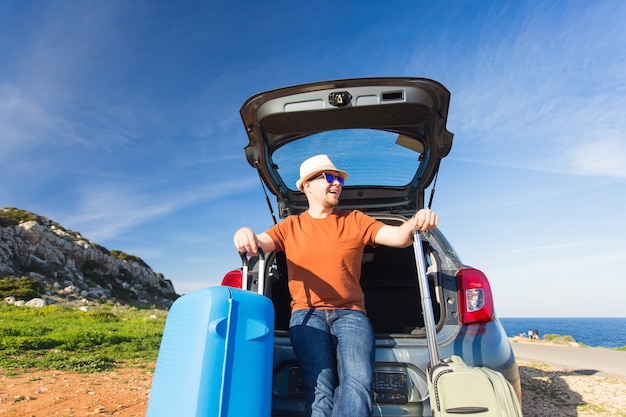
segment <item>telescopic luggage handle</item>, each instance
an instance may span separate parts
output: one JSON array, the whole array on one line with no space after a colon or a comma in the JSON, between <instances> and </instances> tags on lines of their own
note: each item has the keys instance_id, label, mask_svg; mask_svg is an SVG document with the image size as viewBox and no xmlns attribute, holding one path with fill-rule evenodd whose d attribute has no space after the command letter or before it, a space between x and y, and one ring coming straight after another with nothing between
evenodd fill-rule
<instances>
[{"instance_id":1,"label":"telescopic luggage handle","mask_svg":"<svg viewBox=\"0 0 626 417\"><path fill-rule=\"evenodd\" d=\"M421 296L421 300L427 343L429 354L431 367L436 366L439 362L438 348L437 345L434 316L427 275L420 230L417 228L413 228L413 242L417 271L418 284Z\"/></svg>"},{"instance_id":2,"label":"telescopic luggage handle","mask_svg":"<svg viewBox=\"0 0 626 417\"><path fill-rule=\"evenodd\" d=\"M265 255L263 250L259 246L257 250L258 254L258 276L257 293L263 295L265 286ZM242 289L247 290L248 288L248 275L249 261L246 252L240 252L240 256L242 260Z\"/></svg>"}]
</instances>

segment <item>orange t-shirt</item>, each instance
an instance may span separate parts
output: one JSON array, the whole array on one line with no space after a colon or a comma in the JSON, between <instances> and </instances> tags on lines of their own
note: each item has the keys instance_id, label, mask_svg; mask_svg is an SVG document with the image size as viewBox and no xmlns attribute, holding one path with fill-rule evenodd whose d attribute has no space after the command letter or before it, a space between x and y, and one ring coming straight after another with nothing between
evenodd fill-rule
<instances>
[{"instance_id":1,"label":"orange t-shirt","mask_svg":"<svg viewBox=\"0 0 626 417\"><path fill-rule=\"evenodd\" d=\"M373 245L376 234L384 224L358 211L344 211L336 209L328 217L320 219L312 218L307 211L298 216L290 216L266 231L276 244L277 249L285 252L288 269L288 284L292 300L292 311L311 308L324 309L351 309L365 312L363 293L360 285L361 263L363 250L366 245Z\"/></svg>"}]
</instances>

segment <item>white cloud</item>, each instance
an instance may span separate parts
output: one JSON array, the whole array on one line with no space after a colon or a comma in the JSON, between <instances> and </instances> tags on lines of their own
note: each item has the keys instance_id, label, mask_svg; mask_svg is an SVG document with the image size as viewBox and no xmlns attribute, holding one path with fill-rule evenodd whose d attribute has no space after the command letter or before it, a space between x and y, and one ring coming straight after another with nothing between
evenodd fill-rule
<instances>
[{"instance_id":1,"label":"white cloud","mask_svg":"<svg viewBox=\"0 0 626 417\"><path fill-rule=\"evenodd\" d=\"M82 235L96 242L117 237L125 231L175 212L198 202L220 198L249 189L258 187L258 178L250 176L240 179L227 182L213 182L203 186L172 190L165 192L156 184L151 184L141 189L135 186L124 186L119 182L112 184L95 183L91 184L83 184L77 199L77 209L72 213L64 213L56 216L59 222L73 229L81 230Z\"/></svg>"},{"instance_id":2,"label":"white cloud","mask_svg":"<svg viewBox=\"0 0 626 417\"><path fill-rule=\"evenodd\" d=\"M614 52L623 48L626 33L618 21L626 16L626 7L612 7L604 3L593 7L572 7L562 11L562 5L545 5L542 13L520 14L507 32L497 38L476 34L483 39L474 56L465 58L455 66L464 69L452 78L452 100L449 127L456 134L453 155L487 164L577 175L624 177L626 172L626 55Z\"/></svg>"},{"instance_id":3,"label":"white cloud","mask_svg":"<svg viewBox=\"0 0 626 417\"><path fill-rule=\"evenodd\" d=\"M27 151L40 144L45 142L45 137L64 128L65 122L47 111L41 101L35 96L15 85L5 83L0 86L0 123L2 130L0 137L3 149L0 158L9 158L13 154Z\"/></svg>"},{"instance_id":4,"label":"white cloud","mask_svg":"<svg viewBox=\"0 0 626 417\"><path fill-rule=\"evenodd\" d=\"M616 136L595 141L582 143L578 144L566 152L566 159L569 163L573 172L582 175L600 175L626 178L626 137L620 140Z\"/></svg>"}]
</instances>

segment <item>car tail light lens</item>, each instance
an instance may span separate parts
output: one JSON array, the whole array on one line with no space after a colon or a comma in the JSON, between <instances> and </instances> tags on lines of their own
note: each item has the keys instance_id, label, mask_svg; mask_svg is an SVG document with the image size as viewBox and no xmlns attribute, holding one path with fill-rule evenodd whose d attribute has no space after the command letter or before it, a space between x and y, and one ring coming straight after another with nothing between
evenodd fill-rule
<instances>
[{"instance_id":1,"label":"car tail light lens","mask_svg":"<svg viewBox=\"0 0 626 417\"><path fill-rule=\"evenodd\" d=\"M222 280L221 285L231 287L238 288L242 288L242 276L243 278L242 271L239 269L230 271L226 274Z\"/></svg>"},{"instance_id":2,"label":"car tail light lens","mask_svg":"<svg viewBox=\"0 0 626 417\"><path fill-rule=\"evenodd\" d=\"M484 273L476 269L470 268L464 268L457 273L459 293L459 298L461 310L461 324L480 323L488 322L494 319L494 310L493 299L490 285L487 278Z\"/></svg>"}]
</instances>

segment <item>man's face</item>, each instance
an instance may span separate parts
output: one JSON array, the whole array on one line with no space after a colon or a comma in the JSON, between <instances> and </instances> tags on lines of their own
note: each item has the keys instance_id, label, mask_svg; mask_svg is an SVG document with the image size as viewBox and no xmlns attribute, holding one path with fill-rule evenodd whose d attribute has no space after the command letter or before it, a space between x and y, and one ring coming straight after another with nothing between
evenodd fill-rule
<instances>
[{"instance_id":1,"label":"man's face","mask_svg":"<svg viewBox=\"0 0 626 417\"><path fill-rule=\"evenodd\" d=\"M317 175L308 181L308 185L310 192L307 196L317 202L321 203L324 207L329 208L337 206L339 202L339 197L342 190L342 186L339 179L337 177L339 173L335 171L327 171ZM328 182L327 178L332 179L332 182ZM325 176L324 174L331 174Z\"/></svg>"}]
</instances>

